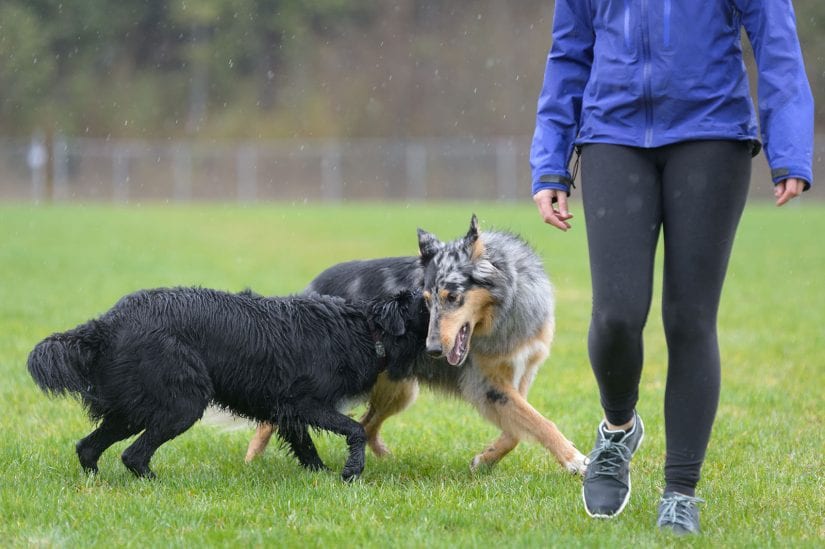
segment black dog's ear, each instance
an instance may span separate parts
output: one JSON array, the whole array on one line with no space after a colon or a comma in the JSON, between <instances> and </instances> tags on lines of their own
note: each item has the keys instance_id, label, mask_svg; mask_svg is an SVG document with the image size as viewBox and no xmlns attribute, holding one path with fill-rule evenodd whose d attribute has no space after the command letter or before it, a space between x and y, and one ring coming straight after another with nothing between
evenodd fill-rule
<instances>
[{"instance_id":1,"label":"black dog's ear","mask_svg":"<svg viewBox=\"0 0 825 549\"><path fill-rule=\"evenodd\" d=\"M383 330L387 333L393 336L403 336L406 330L404 314L404 308L408 305L409 299L409 291L399 295L383 304L378 312L375 322Z\"/></svg>"},{"instance_id":2,"label":"black dog's ear","mask_svg":"<svg viewBox=\"0 0 825 549\"><path fill-rule=\"evenodd\" d=\"M434 235L418 227L417 233L418 233L419 248L421 259L424 264L428 263L443 246L443 243Z\"/></svg>"}]
</instances>

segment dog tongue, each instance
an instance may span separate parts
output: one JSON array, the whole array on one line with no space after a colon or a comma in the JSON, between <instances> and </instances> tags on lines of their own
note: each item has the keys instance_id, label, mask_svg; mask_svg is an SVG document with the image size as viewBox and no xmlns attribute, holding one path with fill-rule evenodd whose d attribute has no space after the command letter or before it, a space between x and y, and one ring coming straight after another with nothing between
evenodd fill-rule
<instances>
[{"instance_id":1,"label":"dog tongue","mask_svg":"<svg viewBox=\"0 0 825 549\"><path fill-rule=\"evenodd\" d=\"M466 337L467 331L466 326L461 329L457 335L452 349L447 358L448 363L453 366L457 366L462 361L466 348Z\"/></svg>"},{"instance_id":2,"label":"dog tongue","mask_svg":"<svg viewBox=\"0 0 825 549\"><path fill-rule=\"evenodd\" d=\"M453 350L448 354L447 359L448 363L453 366L457 366L459 364L461 357L461 352L457 343L453 348Z\"/></svg>"}]
</instances>

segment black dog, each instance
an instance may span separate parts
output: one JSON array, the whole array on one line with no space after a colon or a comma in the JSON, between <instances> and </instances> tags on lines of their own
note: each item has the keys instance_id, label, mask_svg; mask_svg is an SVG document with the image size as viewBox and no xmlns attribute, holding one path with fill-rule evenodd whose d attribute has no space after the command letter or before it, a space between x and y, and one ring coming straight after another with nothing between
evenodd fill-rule
<instances>
[{"instance_id":1,"label":"black dog","mask_svg":"<svg viewBox=\"0 0 825 549\"><path fill-rule=\"evenodd\" d=\"M77 393L93 420L102 420L98 428L77 443L76 450L83 469L96 473L99 456L114 443L144 431L122 454L123 464L137 476L154 477L148 463L159 446L187 430L199 419L210 402L254 420L271 422L302 465L311 469L325 468L307 431L310 426L346 436L350 452L341 476L348 481L363 472L366 436L362 425L338 411L359 398L366 398L380 371L406 367L423 350L429 314L419 293L402 292L386 300L350 304L339 298L316 295L265 299L250 292L235 294L205 289L174 288L140 291L122 298L109 312L72 330L50 336L35 346L28 359L28 370L42 390L56 394Z\"/></svg>"}]
</instances>

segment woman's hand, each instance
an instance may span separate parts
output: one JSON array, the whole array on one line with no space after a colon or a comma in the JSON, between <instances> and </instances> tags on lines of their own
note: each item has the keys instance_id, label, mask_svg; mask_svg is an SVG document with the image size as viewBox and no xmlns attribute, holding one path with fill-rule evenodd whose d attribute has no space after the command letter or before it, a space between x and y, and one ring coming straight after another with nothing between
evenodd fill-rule
<instances>
[{"instance_id":1,"label":"woman's hand","mask_svg":"<svg viewBox=\"0 0 825 549\"><path fill-rule=\"evenodd\" d=\"M569 212L567 206L567 192L553 189L545 189L536 193L533 198L545 223L549 224L565 232L572 227L567 221L573 217Z\"/></svg>"},{"instance_id":2,"label":"woman's hand","mask_svg":"<svg viewBox=\"0 0 825 549\"><path fill-rule=\"evenodd\" d=\"M793 178L789 178L777 183L774 187L774 195L776 198L776 205L781 206L802 193L806 184L804 180Z\"/></svg>"}]
</instances>

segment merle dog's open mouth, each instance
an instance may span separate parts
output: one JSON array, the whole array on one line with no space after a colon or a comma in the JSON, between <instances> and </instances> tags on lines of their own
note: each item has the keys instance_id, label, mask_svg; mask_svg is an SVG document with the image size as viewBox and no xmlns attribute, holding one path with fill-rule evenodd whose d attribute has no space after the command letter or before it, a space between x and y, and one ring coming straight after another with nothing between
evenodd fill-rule
<instances>
[{"instance_id":1,"label":"merle dog's open mouth","mask_svg":"<svg viewBox=\"0 0 825 549\"><path fill-rule=\"evenodd\" d=\"M452 348L450 352L447 356L447 360L450 365L455 366L462 364L467 355L469 336L469 323L465 323L459 331L456 337Z\"/></svg>"}]
</instances>

